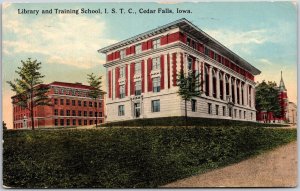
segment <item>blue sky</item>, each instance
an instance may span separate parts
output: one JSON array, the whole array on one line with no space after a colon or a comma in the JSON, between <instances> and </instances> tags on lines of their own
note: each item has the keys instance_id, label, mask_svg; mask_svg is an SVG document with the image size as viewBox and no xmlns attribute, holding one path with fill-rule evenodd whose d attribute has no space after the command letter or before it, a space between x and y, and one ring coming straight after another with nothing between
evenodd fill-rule
<instances>
[{"instance_id":1,"label":"blue sky","mask_svg":"<svg viewBox=\"0 0 300 191\"><path fill-rule=\"evenodd\" d=\"M205 3L197 3L162 4L154 3L92 3L86 4L82 3L54 4L4 4L3 10L3 107L8 108L4 114L4 120L10 123L11 119L11 108L10 97L12 93L5 81L12 80L17 77L14 72L20 64L20 60L24 60L30 57L43 62L42 71L46 76L44 80L47 83L54 81L81 82L86 84L86 74L93 72L99 75L104 75L104 69L102 65L105 61L105 56L96 52L101 48L181 18L187 19L262 71L261 75L256 77L256 81L267 80L279 82L281 69L287 88L290 101L296 102L297 82L297 6L291 2L237 2L229 3L223 2L219 3L215 2ZM69 9L88 8L92 9L105 8L109 9L114 8L132 8L137 11L141 8L157 9L157 8L190 9L193 14L133 14L99 15L95 14L85 15L55 15L17 15L17 9Z\"/></svg>"}]
</instances>

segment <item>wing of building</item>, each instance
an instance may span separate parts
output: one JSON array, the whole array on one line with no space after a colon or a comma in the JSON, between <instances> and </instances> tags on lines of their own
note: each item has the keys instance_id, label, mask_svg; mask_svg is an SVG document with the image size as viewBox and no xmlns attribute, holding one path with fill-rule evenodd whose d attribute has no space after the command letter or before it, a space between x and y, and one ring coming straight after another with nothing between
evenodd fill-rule
<instances>
[{"instance_id":1,"label":"wing of building","mask_svg":"<svg viewBox=\"0 0 300 191\"><path fill-rule=\"evenodd\" d=\"M193 98L188 105L188 116L195 117L218 118L242 120L255 121L256 117L255 104L255 87L254 76L260 74L260 71L242 58L211 37L186 19L181 19L101 49L97 51L106 55L106 65L107 91L108 91L106 104L107 122L140 118L152 118L159 117L180 116L184 116L184 103L178 95L177 76L181 70L188 71L193 71L201 74L202 88L203 92L202 96Z\"/></svg>"},{"instance_id":2,"label":"wing of building","mask_svg":"<svg viewBox=\"0 0 300 191\"><path fill-rule=\"evenodd\" d=\"M58 82L56 81L49 84L43 84L50 87L48 94L52 104L51 106L43 105L38 106L34 108L34 120L35 128L54 127L70 127L92 125L96 124L96 117L99 124L104 122L104 101L102 97L96 100L89 97L88 93L91 87L80 83L76 83ZM31 128L31 121L30 112L26 109L18 106L16 102L13 106L13 123L14 129L27 128ZM14 95L11 99L15 99Z\"/></svg>"}]
</instances>

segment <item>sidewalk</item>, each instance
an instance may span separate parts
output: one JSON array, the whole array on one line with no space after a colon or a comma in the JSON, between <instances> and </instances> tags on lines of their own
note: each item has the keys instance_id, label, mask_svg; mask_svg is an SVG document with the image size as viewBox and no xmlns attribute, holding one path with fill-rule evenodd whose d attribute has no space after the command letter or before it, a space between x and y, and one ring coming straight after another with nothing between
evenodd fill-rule
<instances>
[{"instance_id":1,"label":"sidewalk","mask_svg":"<svg viewBox=\"0 0 300 191\"><path fill-rule=\"evenodd\" d=\"M194 176L171 183L162 187L295 187L297 184L297 142L293 142L286 145L280 147L276 149L247 160L219 169L214 170L210 172L203 174Z\"/></svg>"}]
</instances>

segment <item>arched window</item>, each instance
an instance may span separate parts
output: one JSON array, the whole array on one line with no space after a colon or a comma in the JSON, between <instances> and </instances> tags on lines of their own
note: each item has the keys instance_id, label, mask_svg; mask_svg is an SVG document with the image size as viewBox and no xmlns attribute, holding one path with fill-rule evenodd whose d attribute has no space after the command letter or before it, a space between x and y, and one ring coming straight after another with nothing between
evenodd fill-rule
<instances>
[{"instance_id":1,"label":"arched window","mask_svg":"<svg viewBox=\"0 0 300 191\"><path fill-rule=\"evenodd\" d=\"M217 96L217 80L216 76L217 74L216 70L213 69L212 73L213 77L213 97L216 98Z\"/></svg>"},{"instance_id":2,"label":"arched window","mask_svg":"<svg viewBox=\"0 0 300 191\"><path fill-rule=\"evenodd\" d=\"M209 94L209 70L207 64L205 67L205 95L208 96Z\"/></svg>"},{"instance_id":3,"label":"arched window","mask_svg":"<svg viewBox=\"0 0 300 191\"><path fill-rule=\"evenodd\" d=\"M220 95L220 99L223 100L224 99L223 95L224 91L223 90L224 85L223 82L224 84L223 79L223 75L225 74L222 75L221 71L219 74L219 81Z\"/></svg>"}]
</instances>

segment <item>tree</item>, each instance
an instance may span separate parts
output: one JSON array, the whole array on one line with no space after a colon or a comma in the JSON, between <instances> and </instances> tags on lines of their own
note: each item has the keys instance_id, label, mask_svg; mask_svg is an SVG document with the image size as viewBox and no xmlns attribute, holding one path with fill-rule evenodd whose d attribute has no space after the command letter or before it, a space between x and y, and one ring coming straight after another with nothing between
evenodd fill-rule
<instances>
[{"instance_id":1,"label":"tree","mask_svg":"<svg viewBox=\"0 0 300 191\"><path fill-rule=\"evenodd\" d=\"M181 70L178 76L177 85L179 86L178 95L184 100L185 104L185 124L187 128L187 102L192 100L191 99L194 97L198 97L200 96L202 92L200 89L201 84L200 83L200 74L196 74L195 72L189 72L187 73L189 74L185 75L183 70Z\"/></svg>"},{"instance_id":2,"label":"tree","mask_svg":"<svg viewBox=\"0 0 300 191\"><path fill-rule=\"evenodd\" d=\"M100 98L103 94L104 96L104 90L103 92L101 88L102 80L102 76L97 77L97 76L92 73L87 75L88 77L88 82L91 87L91 90L89 92L89 97L94 99L95 103L98 98ZM96 128L97 126L97 121L98 123L97 116L98 116L97 107L96 108L96 113L97 111L96 120Z\"/></svg>"},{"instance_id":3,"label":"tree","mask_svg":"<svg viewBox=\"0 0 300 191\"><path fill-rule=\"evenodd\" d=\"M32 61L29 57L26 61L21 60L22 66L18 68L15 72L18 74L19 78L14 79L14 81L6 81L11 86L12 90L16 93L16 95L13 100L13 104L15 104L30 111L30 113L32 130L34 130L34 108L41 105L47 105L52 106L51 101L47 95L47 93L49 90L49 86L44 84L42 80L45 77L39 71L41 68L41 62L37 62L37 60Z\"/></svg>"},{"instance_id":4,"label":"tree","mask_svg":"<svg viewBox=\"0 0 300 191\"><path fill-rule=\"evenodd\" d=\"M3 120L2 125L3 130L7 130L7 126L5 122Z\"/></svg>"},{"instance_id":5,"label":"tree","mask_svg":"<svg viewBox=\"0 0 300 191\"><path fill-rule=\"evenodd\" d=\"M273 117L280 117L281 115L281 109L278 97L279 93L279 91L275 82L270 82L270 80L267 84L265 81L260 82L262 83L258 83L255 89L256 89L256 109L260 111L265 111L267 114L267 119L265 119L265 122L270 122L270 119L268 113L272 112L273 113Z\"/></svg>"}]
</instances>

